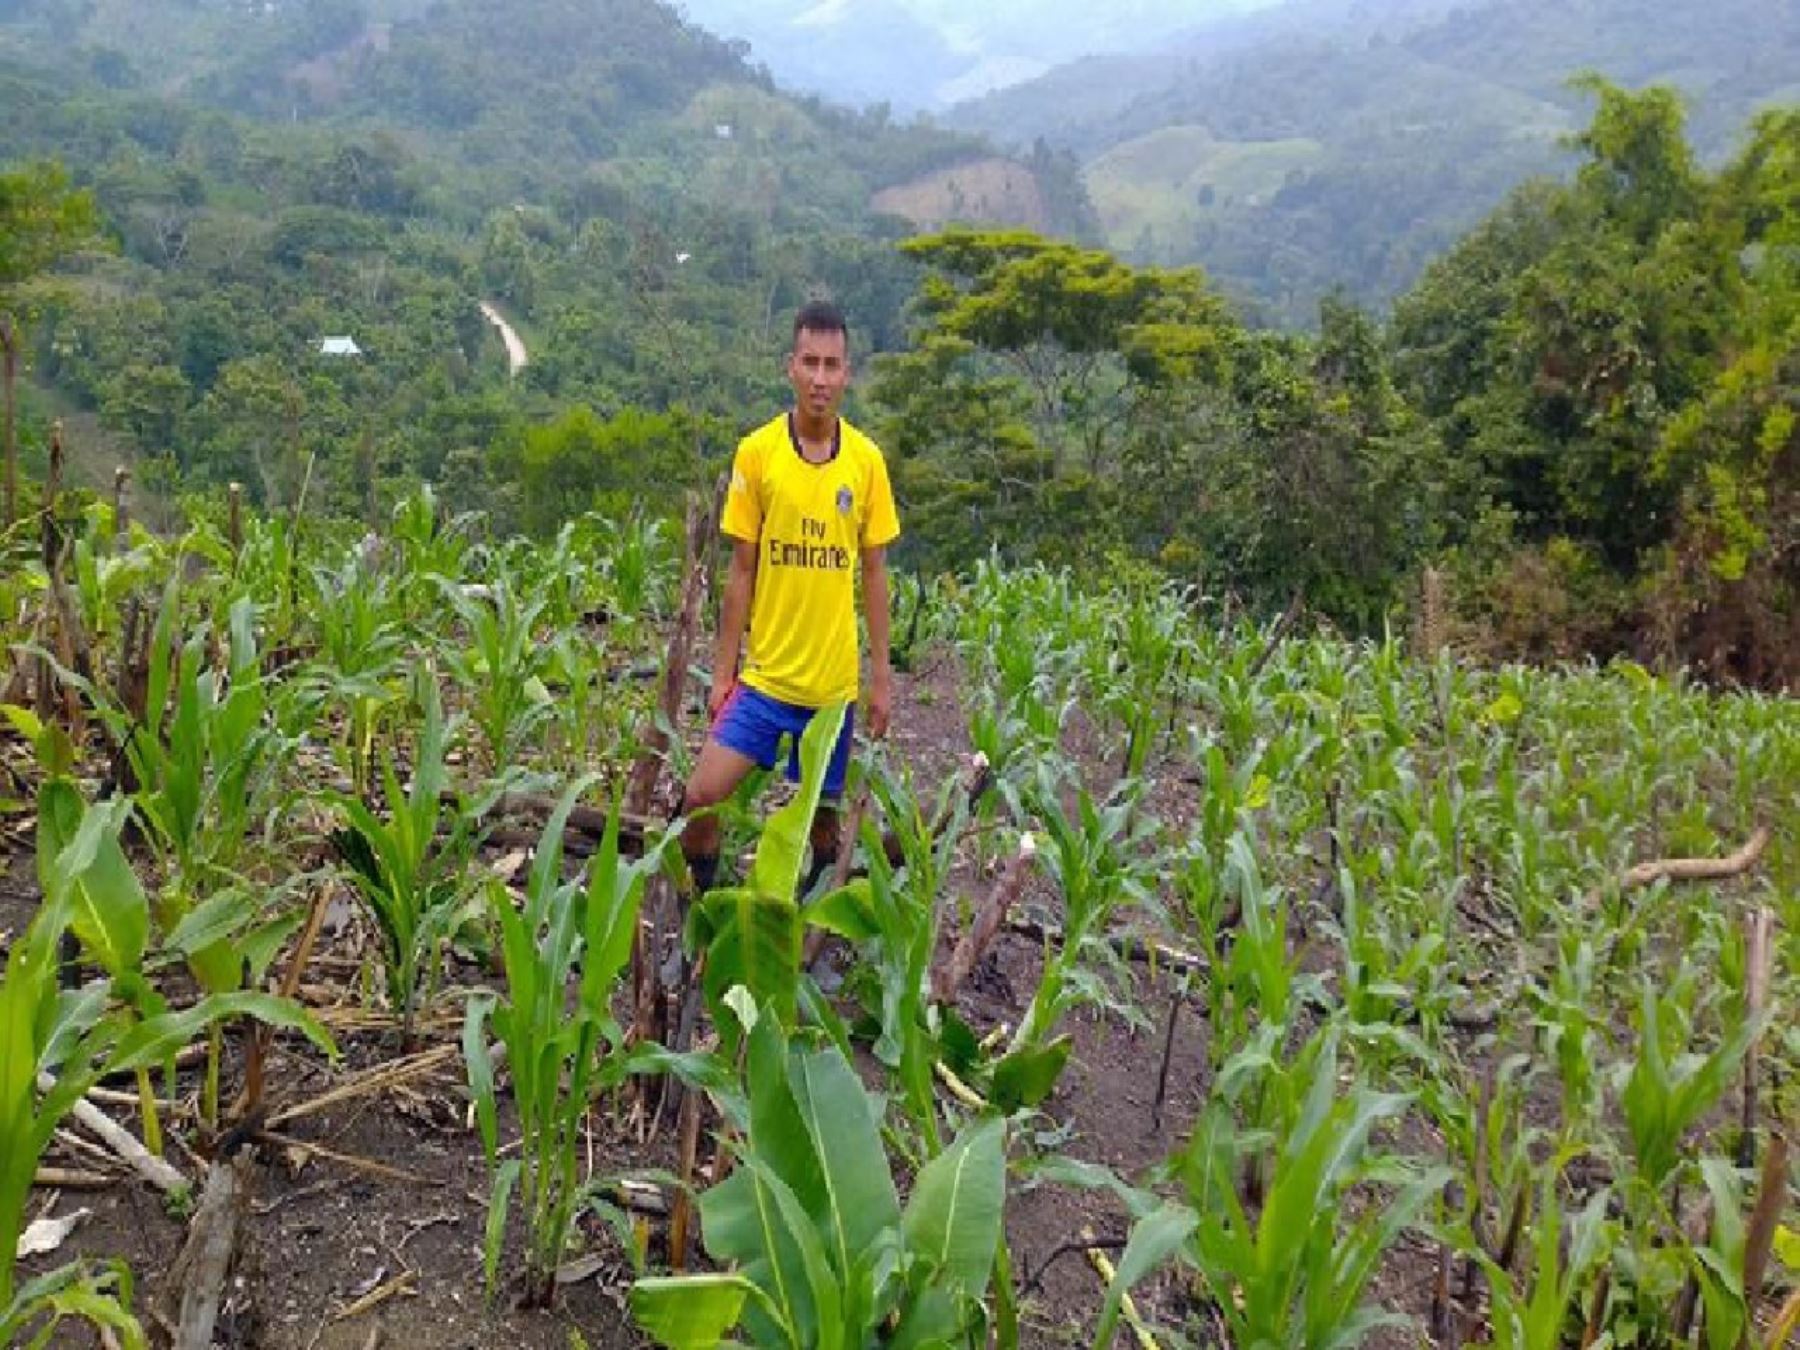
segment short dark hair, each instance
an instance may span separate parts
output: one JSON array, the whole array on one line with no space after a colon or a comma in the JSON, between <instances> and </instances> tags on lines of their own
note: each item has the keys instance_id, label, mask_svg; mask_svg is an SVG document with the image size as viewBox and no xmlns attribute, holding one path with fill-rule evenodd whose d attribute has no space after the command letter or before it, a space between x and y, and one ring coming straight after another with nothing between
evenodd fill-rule
<instances>
[{"instance_id":1,"label":"short dark hair","mask_svg":"<svg viewBox=\"0 0 1800 1350\"><path fill-rule=\"evenodd\" d=\"M796 345L801 331L821 333L842 333L847 347L849 340L848 324L837 306L829 301L817 299L806 303L796 313L793 325L793 340Z\"/></svg>"}]
</instances>

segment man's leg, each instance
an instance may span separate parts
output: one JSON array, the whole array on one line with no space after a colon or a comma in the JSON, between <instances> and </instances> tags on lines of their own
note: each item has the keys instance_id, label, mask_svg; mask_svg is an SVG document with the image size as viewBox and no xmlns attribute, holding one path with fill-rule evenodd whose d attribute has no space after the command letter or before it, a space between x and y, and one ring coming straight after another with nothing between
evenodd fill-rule
<instances>
[{"instance_id":1,"label":"man's leg","mask_svg":"<svg viewBox=\"0 0 1800 1350\"><path fill-rule=\"evenodd\" d=\"M717 815L710 810L726 800L756 765L755 759L709 737L684 789L681 811L690 818L681 838L681 846L694 882L696 896L703 895L715 885L718 873L722 831Z\"/></svg>"},{"instance_id":2,"label":"man's leg","mask_svg":"<svg viewBox=\"0 0 1800 1350\"><path fill-rule=\"evenodd\" d=\"M839 813L836 803L822 801L815 813L810 832L811 864L801 886L801 899L810 894L827 871L836 863L841 843L840 838Z\"/></svg>"},{"instance_id":3,"label":"man's leg","mask_svg":"<svg viewBox=\"0 0 1800 1350\"><path fill-rule=\"evenodd\" d=\"M810 832L812 861L801 888L802 898L811 893L819 881L837 860L842 845L839 808L845 788L854 733L854 707L847 709L840 735L827 765L820 803L815 813Z\"/></svg>"}]
</instances>

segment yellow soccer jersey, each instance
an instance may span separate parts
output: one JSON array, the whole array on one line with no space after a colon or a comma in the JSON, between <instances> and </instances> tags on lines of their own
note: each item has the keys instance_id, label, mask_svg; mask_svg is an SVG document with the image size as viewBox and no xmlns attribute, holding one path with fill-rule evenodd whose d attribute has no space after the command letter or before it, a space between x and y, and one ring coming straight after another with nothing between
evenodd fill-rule
<instances>
[{"instance_id":1,"label":"yellow soccer jersey","mask_svg":"<svg viewBox=\"0 0 1800 1350\"><path fill-rule=\"evenodd\" d=\"M747 685L783 702L812 707L857 698L859 671L854 573L861 549L886 545L900 532L884 458L875 443L840 417L837 450L830 461L814 465L803 458L786 413L746 436L738 445L722 520L724 534L759 546L747 652L741 677Z\"/></svg>"}]
</instances>

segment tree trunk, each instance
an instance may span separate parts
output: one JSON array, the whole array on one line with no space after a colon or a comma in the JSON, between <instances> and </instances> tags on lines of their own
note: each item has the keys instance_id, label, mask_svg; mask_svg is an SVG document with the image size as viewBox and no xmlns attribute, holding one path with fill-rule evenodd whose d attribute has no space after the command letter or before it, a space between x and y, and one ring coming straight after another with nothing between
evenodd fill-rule
<instances>
[{"instance_id":1,"label":"tree trunk","mask_svg":"<svg viewBox=\"0 0 1800 1350\"><path fill-rule=\"evenodd\" d=\"M3 367L1 400L4 408L0 412L0 451L4 457L4 528L10 528L17 519L17 451L15 437L15 398L17 331L12 315L0 313L0 363Z\"/></svg>"}]
</instances>

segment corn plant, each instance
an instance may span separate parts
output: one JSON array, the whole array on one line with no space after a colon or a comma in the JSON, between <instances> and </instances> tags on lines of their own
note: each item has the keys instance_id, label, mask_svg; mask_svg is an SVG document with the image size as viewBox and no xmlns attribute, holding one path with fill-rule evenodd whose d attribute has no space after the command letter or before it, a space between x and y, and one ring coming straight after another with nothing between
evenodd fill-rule
<instances>
[{"instance_id":1,"label":"corn plant","mask_svg":"<svg viewBox=\"0 0 1800 1350\"><path fill-rule=\"evenodd\" d=\"M1653 1193L1660 1190L1678 1165L1682 1139L1719 1100L1733 1080L1740 1061L1759 1028L1755 1022L1743 1020L1708 1054L1669 1052L1688 1032L1680 998L1660 995L1647 981L1642 990L1638 1056L1624 1077L1618 1100L1629 1132L1638 1177Z\"/></svg>"},{"instance_id":2,"label":"corn plant","mask_svg":"<svg viewBox=\"0 0 1800 1350\"><path fill-rule=\"evenodd\" d=\"M110 1074L146 1071L217 1022L242 1015L303 1033L328 1053L336 1053L329 1036L295 1003L253 991L210 996L176 1013L146 995L140 964L149 923L147 904L117 842L130 807L123 798L101 806L86 804L68 779L52 776L43 787L39 845L43 903L26 931L10 950L0 988L0 1331L9 1340L38 1317L84 1316L143 1342L120 1298L129 1296L129 1279L115 1276L113 1285L69 1269L18 1290L14 1284L15 1245L38 1161L62 1119L91 1087ZM58 947L68 930L79 936L85 953L108 974L74 991L58 988Z\"/></svg>"},{"instance_id":3,"label":"corn plant","mask_svg":"<svg viewBox=\"0 0 1800 1350\"><path fill-rule=\"evenodd\" d=\"M318 643L318 654L299 675L299 687L316 703L334 699L345 706L344 748L354 792L366 792L370 781L376 724L379 710L395 697L393 678L402 667L405 643L399 603L386 577L354 554L336 568L316 567L311 570L310 615Z\"/></svg>"},{"instance_id":4,"label":"corn plant","mask_svg":"<svg viewBox=\"0 0 1800 1350\"><path fill-rule=\"evenodd\" d=\"M469 559L480 518L476 512L447 517L429 484L423 484L412 494L396 503L391 515L391 539L396 555L394 560L395 588L400 604L403 624L411 630L435 631L434 622L443 611L440 578L461 579L469 573Z\"/></svg>"},{"instance_id":5,"label":"corn plant","mask_svg":"<svg viewBox=\"0 0 1800 1350\"><path fill-rule=\"evenodd\" d=\"M413 1018L421 996L431 993L443 947L475 910L466 872L477 842L472 822L479 814L444 805L450 781L444 753L456 722L445 720L434 674L427 667L415 677L415 694L422 716L410 782L403 785L391 753L381 763L381 788L386 820L358 798L337 793L330 797L349 823L332 836L356 889L380 931L389 1002L401 1021L403 1041L410 1042ZM438 828L446 813L451 817L446 837L439 839Z\"/></svg>"},{"instance_id":6,"label":"corn plant","mask_svg":"<svg viewBox=\"0 0 1800 1350\"><path fill-rule=\"evenodd\" d=\"M1602 1189L1566 1225L1554 1177L1567 1157L1560 1157L1544 1172L1530 1230L1529 1268L1517 1277L1481 1252L1478 1257L1490 1283L1493 1310L1489 1319L1494 1350L1561 1350L1569 1334L1571 1317L1579 1312L1576 1301L1589 1276L1604 1264L1613 1233L1606 1219L1607 1193Z\"/></svg>"},{"instance_id":7,"label":"corn plant","mask_svg":"<svg viewBox=\"0 0 1800 1350\"><path fill-rule=\"evenodd\" d=\"M946 1150L920 1170L903 1209L880 1142L880 1109L838 1047L792 1044L776 1017L737 997L739 1016L750 1024L744 1074L748 1112L735 1173L700 1197L705 1250L728 1270L720 1274L639 1279L632 1291L633 1315L659 1343L679 1350L718 1346L727 1331L740 1325L755 1346L829 1349L874 1345L909 1346L985 1344L988 1319L984 1303L1000 1238L1005 1180L1005 1124L994 1117L971 1123Z\"/></svg>"},{"instance_id":8,"label":"corn plant","mask_svg":"<svg viewBox=\"0 0 1800 1350\"><path fill-rule=\"evenodd\" d=\"M1149 1212L1136 1225L1105 1300L1093 1343L1097 1350L1109 1345L1123 1295L1132 1284L1173 1256L1199 1271L1235 1346L1351 1347L1375 1327L1400 1320L1367 1305L1363 1297L1384 1253L1441 1189L1448 1172L1409 1175L1370 1153L1370 1136L1379 1124L1400 1114L1409 1099L1358 1088L1340 1097L1335 1031L1327 1028L1313 1053L1293 1125L1265 1147L1262 1132L1241 1132L1227 1104L1216 1097L1205 1109L1173 1167L1182 1198L1152 1210L1153 1198L1143 1196L1138 1207ZM1264 1151L1272 1155L1262 1208L1252 1215L1233 1185L1240 1161ZM1394 1188L1392 1198L1351 1219L1342 1202L1352 1187L1373 1177Z\"/></svg>"},{"instance_id":9,"label":"corn plant","mask_svg":"<svg viewBox=\"0 0 1800 1350\"><path fill-rule=\"evenodd\" d=\"M1097 952L1112 956L1105 942L1108 920L1121 905L1141 902L1149 897L1142 878L1149 865L1134 856L1154 828L1136 810L1142 785L1128 779L1106 800L1098 803L1085 787L1077 787L1075 811L1067 812L1061 802L1061 784L1053 772L1043 765L1026 798L1031 814L1042 820L1049 845L1043 856L1064 901L1062 939L1046 952L1039 985L1012 1041L1014 1049L1046 1044L1062 1016L1079 1002L1103 999L1104 989L1081 965Z\"/></svg>"},{"instance_id":10,"label":"corn plant","mask_svg":"<svg viewBox=\"0 0 1800 1350\"><path fill-rule=\"evenodd\" d=\"M527 1300L547 1305L572 1222L589 1193L577 1170L582 1121L600 1092L622 1074L623 1033L611 1013L611 999L619 976L629 959L644 887L676 835L663 834L635 862L620 859L617 804L583 887L562 880L563 833L569 813L592 779L582 779L567 789L547 823L520 910L496 882L490 892L501 935L506 996L479 995L469 999L463 1034L463 1048L481 1136L494 1178L486 1236L486 1273L492 1288L513 1193L518 1190L526 1226ZM499 1160L496 1058L486 1039L490 1027L505 1052L522 1139L519 1157Z\"/></svg>"},{"instance_id":11,"label":"corn plant","mask_svg":"<svg viewBox=\"0 0 1800 1350\"><path fill-rule=\"evenodd\" d=\"M941 908L939 889L952 868L968 809L957 783L944 785L949 796L929 818L944 823L936 837L907 777L878 760L867 779L886 823L900 845L903 861L899 869L889 863L881 834L873 822L865 822L864 839L868 873L837 892L823 896L803 911L806 923L837 933L856 944L861 963L849 982L874 1030L873 1054L895 1074L906 1116L923 1138L925 1158L936 1157L943 1148L933 1067L941 1061L987 1090L989 1102L1007 1112L1038 1105L1050 1092L1071 1051L1066 1036L1015 1050L991 1065L980 1063L977 1038L949 1006L934 1005L926 998L931 962L938 948Z\"/></svg>"},{"instance_id":12,"label":"corn plant","mask_svg":"<svg viewBox=\"0 0 1800 1350\"><path fill-rule=\"evenodd\" d=\"M304 910L292 901L293 885L267 887L244 883L225 886L190 908L163 940L164 949L184 962L200 987L209 994L227 994L260 986L283 945L304 921ZM208 1051L201 1093L201 1116L208 1125L217 1125L224 1024L216 1022L208 1027Z\"/></svg>"},{"instance_id":13,"label":"corn plant","mask_svg":"<svg viewBox=\"0 0 1800 1350\"><path fill-rule=\"evenodd\" d=\"M227 670L223 675L208 666L209 633L202 627L176 649L175 625L179 622L179 591L171 581L152 634L145 721L137 725L114 713L139 785L134 798L155 845L187 886L204 889L210 880L231 874L242 846L268 803L286 749L268 719L269 705L253 629L255 609L248 597L241 597L230 607ZM186 910L178 903L169 923Z\"/></svg>"},{"instance_id":14,"label":"corn plant","mask_svg":"<svg viewBox=\"0 0 1800 1350\"><path fill-rule=\"evenodd\" d=\"M469 716L485 742L492 767L497 774L506 771L533 728L549 715L551 699L543 680L548 658L535 630L546 603L544 597L521 598L514 578L499 568L490 582L472 589L446 578L439 578L440 593L462 624L464 640L448 640L443 647L443 660L469 710Z\"/></svg>"}]
</instances>

